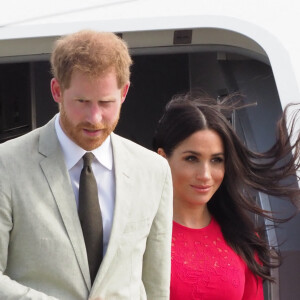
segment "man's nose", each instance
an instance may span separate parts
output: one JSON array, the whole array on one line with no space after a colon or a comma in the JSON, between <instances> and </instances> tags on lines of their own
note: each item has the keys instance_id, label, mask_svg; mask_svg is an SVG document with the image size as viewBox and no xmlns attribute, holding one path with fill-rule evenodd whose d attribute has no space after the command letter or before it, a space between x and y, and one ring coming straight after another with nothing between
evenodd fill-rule
<instances>
[{"instance_id":1,"label":"man's nose","mask_svg":"<svg viewBox=\"0 0 300 300\"><path fill-rule=\"evenodd\" d=\"M93 124L96 124L101 122L102 120L102 110L98 103L91 103L90 108L89 106L88 117L88 121Z\"/></svg>"}]
</instances>

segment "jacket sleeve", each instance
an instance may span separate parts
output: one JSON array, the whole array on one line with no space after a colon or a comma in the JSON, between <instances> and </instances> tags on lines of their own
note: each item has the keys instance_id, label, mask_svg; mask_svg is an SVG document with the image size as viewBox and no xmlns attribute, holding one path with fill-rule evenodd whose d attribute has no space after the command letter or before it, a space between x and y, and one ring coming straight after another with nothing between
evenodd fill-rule
<instances>
[{"instance_id":1,"label":"jacket sleeve","mask_svg":"<svg viewBox=\"0 0 300 300\"><path fill-rule=\"evenodd\" d=\"M146 250L144 255L143 270L143 282L145 287L148 300L156 300L169 299L170 280L171 262L171 244L172 228L173 206L173 190L170 170L166 160L165 171L165 177L159 204L147 241Z\"/></svg>"},{"instance_id":2,"label":"jacket sleeve","mask_svg":"<svg viewBox=\"0 0 300 300\"><path fill-rule=\"evenodd\" d=\"M10 183L4 168L0 161L0 299L20 300L18 299L27 300L31 299L38 300L53 300L57 298L49 296L45 294L29 288L19 283L8 276L5 273L7 266L9 254L10 233L14 226L13 221L14 223L13 209L11 195Z\"/></svg>"}]
</instances>

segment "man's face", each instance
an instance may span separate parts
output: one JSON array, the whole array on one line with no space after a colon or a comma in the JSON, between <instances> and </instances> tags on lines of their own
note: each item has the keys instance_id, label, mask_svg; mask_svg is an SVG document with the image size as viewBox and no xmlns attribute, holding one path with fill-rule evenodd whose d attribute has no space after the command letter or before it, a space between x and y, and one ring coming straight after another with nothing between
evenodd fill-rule
<instances>
[{"instance_id":1,"label":"man's face","mask_svg":"<svg viewBox=\"0 0 300 300\"><path fill-rule=\"evenodd\" d=\"M95 78L91 78L79 71L73 71L69 88L62 90L58 81L54 77L51 82L51 89L54 100L60 104L60 125L67 136L83 149L90 151L100 146L109 135L115 128L118 122L120 113L121 106L126 96L129 87L129 83L122 88L118 88L115 71L108 72L101 76Z\"/></svg>"}]
</instances>

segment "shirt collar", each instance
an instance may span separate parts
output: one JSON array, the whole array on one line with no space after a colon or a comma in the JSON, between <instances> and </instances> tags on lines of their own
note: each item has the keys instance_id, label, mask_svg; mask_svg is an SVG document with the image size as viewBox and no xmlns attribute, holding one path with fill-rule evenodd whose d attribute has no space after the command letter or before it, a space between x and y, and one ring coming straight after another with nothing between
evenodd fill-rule
<instances>
[{"instance_id":1,"label":"shirt collar","mask_svg":"<svg viewBox=\"0 0 300 300\"><path fill-rule=\"evenodd\" d=\"M63 153L68 171L79 161L86 152L87 151L83 149L71 140L64 132L61 127L59 121L60 115L58 112L55 122L55 128L58 139L62 148ZM113 164L113 157L112 152L111 139L109 135L104 142L97 148L91 151L95 156L99 163L109 170L112 170Z\"/></svg>"}]
</instances>

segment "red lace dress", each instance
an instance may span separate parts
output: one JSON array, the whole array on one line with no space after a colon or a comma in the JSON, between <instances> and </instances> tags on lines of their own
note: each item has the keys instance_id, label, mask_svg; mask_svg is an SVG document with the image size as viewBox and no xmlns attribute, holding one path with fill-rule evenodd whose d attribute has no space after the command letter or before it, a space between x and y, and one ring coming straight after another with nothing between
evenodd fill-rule
<instances>
[{"instance_id":1,"label":"red lace dress","mask_svg":"<svg viewBox=\"0 0 300 300\"><path fill-rule=\"evenodd\" d=\"M206 227L202 229L193 229L185 227L173 221L172 254L172 265L170 295L170 300L191 300L195 299L200 300L263 300L263 290L261 278L257 279L249 269L243 260L228 246L223 237L220 227L216 221L212 218L210 224Z\"/></svg>"}]
</instances>

